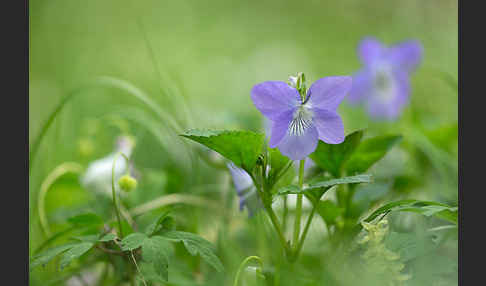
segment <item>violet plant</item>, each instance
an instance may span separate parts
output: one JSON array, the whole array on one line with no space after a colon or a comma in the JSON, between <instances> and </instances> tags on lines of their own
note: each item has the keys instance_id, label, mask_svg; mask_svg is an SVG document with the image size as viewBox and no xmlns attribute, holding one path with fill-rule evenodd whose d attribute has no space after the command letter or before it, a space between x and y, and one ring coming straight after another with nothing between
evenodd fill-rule
<instances>
[{"instance_id":1,"label":"violet plant","mask_svg":"<svg viewBox=\"0 0 486 286\"><path fill-rule=\"evenodd\" d=\"M345 242L344 237L353 238L363 229L359 218L364 213L353 213L353 197L359 184L372 183L372 176L364 173L370 168L401 140L401 135L384 135L363 139L364 130L358 130L345 136L343 122L337 111L338 106L352 88L352 77L344 76L327 77L317 80L308 89L303 72L289 78L289 82L271 81L258 84L252 88L251 98L255 106L271 123L270 135L247 131L190 130L181 135L217 152L230 161L228 165L239 200L240 211L246 205L248 196L256 197L262 207L256 209L265 212L275 231L286 259L291 264L297 262L315 214L319 214L327 226L327 237L336 247ZM424 213L430 210L430 214L457 223L457 209L443 204L412 200L406 200L389 203L362 220L369 224L377 218L382 218L392 211L410 211ZM287 195L297 195L297 200L293 214L294 224L291 238L287 236L288 204ZM303 221L302 206L304 197L313 205L307 218ZM337 203L329 199L322 200L323 195L332 188L336 190ZM281 198L285 197L282 219L273 204ZM298 171L296 176L282 183L284 177L289 174L295 161L298 165ZM262 262L258 256L251 256L242 262L240 269L252 258L258 260L261 268ZM238 284L240 273L239 269L234 285ZM249 209L249 213L254 215L255 209Z\"/></svg>"},{"instance_id":2,"label":"violet plant","mask_svg":"<svg viewBox=\"0 0 486 286\"><path fill-rule=\"evenodd\" d=\"M353 76L353 85L349 97L349 101L353 104L364 103L370 116L376 119L384 119L388 120L395 119L399 116L402 110L409 100L410 92L410 84L409 76L417 68L421 61L423 56L423 49L421 44L417 41L413 40L407 41L388 47L371 37L362 40L358 48L358 56L364 67Z\"/></svg>"},{"instance_id":3,"label":"violet plant","mask_svg":"<svg viewBox=\"0 0 486 286\"><path fill-rule=\"evenodd\" d=\"M229 172L239 203L239 210L248 209L249 220L261 214L272 226L281 251L274 249L269 250L283 255L291 268L298 262L315 217L320 217L327 228L320 233L338 251L347 246L346 242L353 241L364 249L363 257L380 267L384 264L394 271L393 280L406 281L410 276L403 271L397 255L387 250L383 242L386 232L380 233L379 239L372 239L376 229L386 223L385 217L391 213L412 212L447 220L452 226L457 225L457 207L435 202L410 199L388 202L373 210L369 207L364 209L356 209L355 196L361 184L374 183L368 170L403 139L400 134L384 134L365 138L365 130L357 130L345 135L343 121L338 112L339 105L348 95L354 99L367 101L372 116L378 115L390 118L397 116L409 94L408 75L420 61L421 51L419 46L411 42L387 49L376 41L368 39L359 48L366 68L354 76L332 76L319 79L308 87L303 72L290 77L288 81L269 81L258 84L252 88L250 96L256 108L261 112L269 127L265 134L251 131L189 130L180 136L199 143L223 156L227 162L216 162L204 152L198 152L208 165ZM189 254L200 257L216 271L223 272L225 267L216 254L217 250L210 242L193 233L175 230L174 218L165 211L141 232L135 220L123 209L121 193L128 197L137 192L138 182L130 172L130 156L134 147L131 141L121 141L115 152L94 163L84 172L79 164L63 164L46 178L45 193L54 180L66 172L83 173L81 181L87 189L100 185L104 188L100 193L110 195L112 204L112 218L106 219L92 213L82 213L67 220L73 227L51 236L46 214L38 216L48 238L35 252L31 259L30 269L44 265L60 257L60 267L64 268L77 258L88 264L102 261L123 275L118 276L114 284L126 282L136 285L166 284L169 280L169 267L174 251L171 242L181 242ZM259 264L254 270L257 279L266 281L268 285L282 275L281 271L264 268L263 259L256 255L250 255L240 264L233 282L237 286L248 262L254 260ZM66 243L45 250L53 241L71 231L75 232ZM296 196L295 206L289 206L288 196ZM310 212L304 213L304 200L310 204ZM366 240L358 240L358 235L367 232ZM336 198L323 197L332 190ZM138 215L144 206L135 208ZM382 259L383 253L389 256Z\"/></svg>"}]
</instances>

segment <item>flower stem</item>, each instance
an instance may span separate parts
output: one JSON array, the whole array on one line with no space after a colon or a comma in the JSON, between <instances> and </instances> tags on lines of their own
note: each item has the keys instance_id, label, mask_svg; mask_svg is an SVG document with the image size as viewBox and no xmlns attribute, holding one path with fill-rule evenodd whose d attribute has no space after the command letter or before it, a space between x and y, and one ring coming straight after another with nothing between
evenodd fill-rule
<instances>
[{"instance_id":1,"label":"flower stem","mask_svg":"<svg viewBox=\"0 0 486 286\"><path fill-rule=\"evenodd\" d=\"M298 242L300 231L300 223L302 211L303 194L298 194L297 197L296 207L296 211L294 225L294 231L293 238L294 248L296 248L298 244ZM298 186L299 184L299 189L302 189L303 185L304 170L305 158L304 160L300 160L299 175L299 179Z\"/></svg>"},{"instance_id":2,"label":"flower stem","mask_svg":"<svg viewBox=\"0 0 486 286\"><path fill-rule=\"evenodd\" d=\"M263 264L261 258L257 256L249 256L241 263L237 271L234 282L233 286L238 286L239 278L244 268L250 260L254 259L254 260L258 261L259 267L260 265L260 269L263 269Z\"/></svg>"},{"instance_id":3,"label":"flower stem","mask_svg":"<svg viewBox=\"0 0 486 286\"><path fill-rule=\"evenodd\" d=\"M316 210L317 208L317 202L313 207L307 221L302 235L300 239L293 255L293 259L295 260L297 259L304 242L310 226Z\"/></svg>"},{"instance_id":4,"label":"flower stem","mask_svg":"<svg viewBox=\"0 0 486 286\"><path fill-rule=\"evenodd\" d=\"M266 209L270 217L272 223L277 232L279 238L282 245L283 246L286 253L288 255L290 254L290 250L287 243L282 231L279 225L279 223L278 219L275 214L272 208L270 207L266 207Z\"/></svg>"},{"instance_id":5,"label":"flower stem","mask_svg":"<svg viewBox=\"0 0 486 286\"><path fill-rule=\"evenodd\" d=\"M283 217L282 228L283 232L285 232L287 227L288 208L287 203L287 196L284 196L283 201L283 206L284 208L283 213Z\"/></svg>"},{"instance_id":6,"label":"flower stem","mask_svg":"<svg viewBox=\"0 0 486 286\"><path fill-rule=\"evenodd\" d=\"M115 210L117 218L119 229L120 234L120 238L123 238L123 232L122 228L120 211L117 204L116 200L115 183L115 168L116 162L118 158L120 155L124 157L126 159L127 163L127 168L128 170L129 161L128 157L124 154L120 152L118 153L117 153L114 159L112 167L112 197Z\"/></svg>"}]
</instances>

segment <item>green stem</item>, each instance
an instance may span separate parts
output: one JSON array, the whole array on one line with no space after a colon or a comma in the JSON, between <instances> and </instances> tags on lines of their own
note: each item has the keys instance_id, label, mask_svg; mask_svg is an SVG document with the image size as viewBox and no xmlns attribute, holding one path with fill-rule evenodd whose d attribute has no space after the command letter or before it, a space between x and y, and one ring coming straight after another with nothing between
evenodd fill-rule
<instances>
[{"instance_id":1,"label":"green stem","mask_svg":"<svg viewBox=\"0 0 486 286\"><path fill-rule=\"evenodd\" d=\"M144 285L147 286L147 284L144 278L142 273L139 268L135 258L133 254L133 251L130 251L131 257L136 268L136 269L140 275L141 279L142 280ZM135 277L134 275L133 278Z\"/></svg>"},{"instance_id":2,"label":"green stem","mask_svg":"<svg viewBox=\"0 0 486 286\"><path fill-rule=\"evenodd\" d=\"M234 282L233 286L238 286L238 284L241 273L244 269L248 262L253 259L257 261L260 267L260 269L263 269L263 264L261 258L257 256L249 256L241 263L237 271Z\"/></svg>"},{"instance_id":3,"label":"green stem","mask_svg":"<svg viewBox=\"0 0 486 286\"><path fill-rule=\"evenodd\" d=\"M300 232L300 227L302 211L303 195L298 193L297 198L296 207L296 211L294 225L294 231L293 238L294 248L298 247L297 246ZM305 158L304 160L300 160L299 175L299 181L298 183L299 189L302 189L303 185L304 170Z\"/></svg>"},{"instance_id":4,"label":"green stem","mask_svg":"<svg viewBox=\"0 0 486 286\"><path fill-rule=\"evenodd\" d=\"M298 257L304 242L309 229L316 210L317 208L317 202L313 207L312 209L309 217L304 228L303 234L302 235L297 246L297 247L293 256L293 258L295 261Z\"/></svg>"},{"instance_id":5,"label":"green stem","mask_svg":"<svg viewBox=\"0 0 486 286\"><path fill-rule=\"evenodd\" d=\"M42 231L48 238L51 234L45 210L45 200L47 193L50 188L59 178L68 173L81 173L82 169L82 166L76 163L72 162L66 162L56 167L46 178L42 183L41 186L38 197L37 205L39 218Z\"/></svg>"},{"instance_id":6,"label":"green stem","mask_svg":"<svg viewBox=\"0 0 486 286\"><path fill-rule=\"evenodd\" d=\"M285 232L287 227L288 208L287 203L287 196L284 196L283 201L283 209L284 207L283 214L283 219L282 226L283 232Z\"/></svg>"},{"instance_id":7,"label":"green stem","mask_svg":"<svg viewBox=\"0 0 486 286\"><path fill-rule=\"evenodd\" d=\"M287 256L291 254L291 250L288 245L281 229L280 226L278 219L273 210L271 206L271 202L267 203L265 199L265 194L263 189L265 186L262 172L262 182L260 183L256 179L251 172L249 174L252 179L253 182L257 189L257 193L259 194L260 198L264 203L264 207L270 217L272 223L274 227L277 232L279 239L282 245Z\"/></svg>"},{"instance_id":8,"label":"green stem","mask_svg":"<svg viewBox=\"0 0 486 286\"><path fill-rule=\"evenodd\" d=\"M283 247L287 255L290 254L290 250L287 243L282 231L279 225L278 219L275 214L272 208L270 207L266 207L266 209L270 217L272 223L277 232L278 236Z\"/></svg>"},{"instance_id":9,"label":"green stem","mask_svg":"<svg viewBox=\"0 0 486 286\"><path fill-rule=\"evenodd\" d=\"M353 187L346 185L345 186L346 190L347 188L346 206L346 214L345 212L346 217L351 217L351 210L352 200L356 191L357 190Z\"/></svg>"},{"instance_id":10,"label":"green stem","mask_svg":"<svg viewBox=\"0 0 486 286\"><path fill-rule=\"evenodd\" d=\"M123 238L123 232L122 228L120 211L117 204L116 200L115 183L115 170L116 162L118 158L120 155L124 157L126 159L127 163L127 171L129 168L129 160L127 156L121 152L120 152L115 155L115 156L112 167L112 197L115 210L117 218L119 229L120 234L120 238Z\"/></svg>"}]
</instances>

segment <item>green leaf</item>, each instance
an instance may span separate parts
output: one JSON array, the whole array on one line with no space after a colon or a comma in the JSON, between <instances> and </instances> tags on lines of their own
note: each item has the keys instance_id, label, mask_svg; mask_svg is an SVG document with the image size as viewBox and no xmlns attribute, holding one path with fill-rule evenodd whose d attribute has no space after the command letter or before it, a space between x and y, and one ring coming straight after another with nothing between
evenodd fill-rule
<instances>
[{"instance_id":1,"label":"green leaf","mask_svg":"<svg viewBox=\"0 0 486 286\"><path fill-rule=\"evenodd\" d=\"M156 274L165 281L168 281L168 268L169 258L171 251L171 245L168 240L160 236L154 236L144 240L142 246L142 256L145 261L153 264Z\"/></svg>"},{"instance_id":2,"label":"green leaf","mask_svg":"<svg viewBox=\"0 0 486 286\"><path fill-rule=\"evenodd\" d=\"M269 148L268 151L270 167L270 169L268 177L272 179L275 179L278 174L287 166L290 160L289 158L281 154L281 152L276 148Z\"/></svg>"},{"instance_id":3,"label":"green leaf","mask_svg":"<svg viewBox=\"0 0 486 286\"><path fill-rule=\"evenodd\" d=\"M326 181L313 183L308 185L307 189L324 188L329 188L333 186L342 184L363 183L368 183L372 182L372 176L368 174L360 174L362 175L351 176L334 179Z\"/></svg>"},{"instance_id":4,"label":"green leaf","mask_svg":"<svg viewBox=\"0 0 486 286\"><path fill-rule=\"evenodd\" d=\"M58 255L70 249L77 244L73 243L69 243L69 244L62 245L57 247L51 248L39 254L32 257L30 264L30 270L31 270L40 265L44 265L46 264Z\"/></svg>"},{"instance_id":5,"label":"green leaf","mask_svg":"<svg viewBox=\"0 0 486 286\"><path fill-rule=\"evenodd\" d=\"M279 190L278 195L297 194L304 193L309 190L320 189L324 189L326 190L336 185L344 184L359 183L368 183L372 181L372 176L368 174L345 177L320 182L316 182L304 187L302 190L298 187L294 185L287 186Z\"/></svg>"},{"instance_id":6,"label":"green leaf","mask_svg":"<svg viewBox=\"0 0 486 286\"><path fill-rule=\"evenodd\" d=\"M403 138L401 136L393 135L389 135L385 136L379 136L372 138L364 140L361 143L349 159L344 168L348 174L355 174L364 172L368 170L371 166L384 157L387 152L397 143Z\"/></svg>"},{"instance_id":7,"label":"green leaf","mask_svg":"<svg viewBox=\"0 0 486 286\"><path fill-rule=\"evenodd\" d=\"M68 219L68 222L76 226L90 226L101 225L103 224L103 220L97 215L93 213L85 213L87 214L82 214L72 217Z\"/></svg>"},{"instance_id":8,"label":"green leaf","mask_svg":"<svg viewBox=\"0 0 486 286\"><path fill-rule=\"evenodd\" d=\"M199 236L192 233L179 231L170 231L163 234L164 237L170 240L183 242L186 249L191 255L195 255L199 254L206 262L212 266L219 272L224 271L224 267L220 260L215 254L215 250L213 246L210 242Z\"/></svg>"},{"instance_id":9,"label":"green leaf","mask_svg":"<svg viewBox=\"0 0 486 286\"><path fill-rule=\"evenodd\" d=\"M251 173L262 150L264 142L264 135L260 133L256 133L249 131L222 131L200 130L190 130L180 136L185 137L204 145L209 148L217 152L227 159L231 160L234 164L250 173Z\"/></svg>"},{"instance_id":10,"label":"green leaf","mask_svg":"<svg viewBox=\"0 0 486 286\"><path fill-rule=\"evenodd\" d=\"M83 235L85 236L80 236L72 237L72 239L84 242L90 242L95 243L99 241L99 235Z\"/></svg>"},{"instance_id":11,"label":"green leaf","mask_svg":"<svg viewBox=\"0 0 486 286\"><path fill-rule=\"evenodd\" d=\"M151 236L163 229L171 230L175 227L174 219L168 215L170 212L170 210L165 212L157 218L157 220L152 223L146 228L145 233L147 236Z\"/></svg>"},{"instance_id":12,"label":"green leaf","mask_svg":"<svg viewBox=\"0 0 486 286\"><path fill-rule=\"evenodd\" d=\"M404 233L390 232L386 237L384 241L387 248L394 252L398 253L400 256L400 261L405 262L415 258L423 255L428 252L433 252L436 247L431 239L427 237L421 237L415 233Z\"/></svg>"},{"instance_id":13,"label":"green leaf","mask_svg":"<svg viewBox=\"0 0 486 286\"><path fill-rule=\"evenodd\" d=\"M458 138L458 126L457 122L450 124L442 125L441 127L431 130L424 131L424 135L435 145L444 150L448 152L457 144Z\"/></svg>"},{"instance_id":14,"label":"green leaf","mask_svg":"<svg viewBox=\"0 0 486 286\"><path fill-rule=\"evenodd\" d=\"M411 200L402 200L394 202L389 203L379 208L367 217L364 221L366 222L370 222L380 215L389 213L390 212L402 211L419 213L426 216L435 216L446 220L455 224L457 224L457 219L458 207L451 207L441 203L428 201L422 201L410 199Z\"/></svg>"},{"instance_id":15,"label":"green leaf","mask_svg":"<svg viewBox=\"0 0 486 286\"><path fill-rule=\"evenodd\" d=\"M319 214L323 219L327 225L333 225L336 223L336 219L343 213L344 213L344 209L343 208L339 208L335 203L329 200L325 200L323 201L319 201L318 208L317 206L317 211Z\"/></svg>"},{"instance_id":16,"label":"green leaf","mask_svg":"<svg viewBox=\"0 0 486 286\"><path fill-rule=\"evenodd\" d=\"M98 240L98 241L102 242L106 242L115 240L117 236L116 235L112 233L109 233L105 235Z\"/></svg>"},{"instance_id":17,"label":"green leaf","mask_svg":"<svg viewBox=\"0 0 486 286\"><path fill-rule=\"evenodd\" d=\"M133 233L123 238L121 242L123 252L124 251L130 251L138 248L141 247L145 239L147 239L147 235L143 233Z\"/></svg>"},{"instance_id":18,"label":"green leaf","mask_svg":"<svg viewBox=\"0 0 486 286\"><path fill-rule=\"evenodd\" d=\"M60 264L61 269L65 268L72 260L77 258L79 257L91 249L94 245L94 243L90 242L84 242L77 244L64 253L61 259Z\"/></svg>"},{"instance_id":19,"label":"green leaf","mask_svg":"<svg viewBox=\"0 0 486 286\"><path fill-rule=\"evenodd\" d=\"M296 194L300 194L304 192L306 190L304 189L300 189L298 186L294 185L291 185L284 187L280 189L279 190L277 194L280 195Z\"/></svg>"},{"instance_id":20,"label":"green leaf","mask_svg":"<svg viewBox=\"0 0 486 286\"><path fill-rule=\"evenodd\" d=\"M342 143L338 144L328 144L320 140L316 149L309 157L321 168L331 173L335 177L339 177L345 162L347 161L359 145L364 132L363 130L359 130L347 135Z\"/></svg>"}]
</instances>

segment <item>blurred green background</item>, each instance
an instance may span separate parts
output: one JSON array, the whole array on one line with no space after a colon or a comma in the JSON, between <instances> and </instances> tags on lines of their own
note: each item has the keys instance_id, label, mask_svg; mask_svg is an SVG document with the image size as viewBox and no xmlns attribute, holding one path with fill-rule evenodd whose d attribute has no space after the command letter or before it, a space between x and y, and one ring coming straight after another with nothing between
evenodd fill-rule
<instances>
[{"instance_id":1,"label":"blurred green background","mask_svg":"<svg viewBox=\"0 0 486 286\"><path fill-rule=\"evenodd\" d=\"M54 0L48 1L34 0L30 4L29 137L30 145L49 115L60 101L77 89L82 90L66 106L43 139L30 178L30 253L46 239L40 230L36 204L41 183L56 166L66 161L75 161L86 167L90 162L112 152L115 137L124 132L133 135L138 143L132 157L144 176L139 189L144 193L138 193L127 199L128 206L135 206L168 193L184 193L199 194L213 199L221 196L221 184L229 179L191 156L188 144L183 144L176 134L163 128L167 124L123 90L111 87L84 88L94 79L104 75L128 82L145 93L184 129L199 128L262 130L262 117L250 101L250 90L254 84L267 80L284 80L299 71L305 72L309 82L328 75L350 75L361 67L356 52L359 41L365 36L373 36L387 44L416 38L424 45L424 60L412 78L411 102L400 121L389 123L371 122L359 107L350 106L345 102L339 107L347 133L366 127L371 135L383 132L402 133L408 130L420 130L440 151L425 147L405 154L406 144L382 161L375 172L381 177L397 176L414 190L403 196L457 203L457 106L458 94L448 78L457 79L458 61L458 1L443 0L373 1L269 1L265 0L233 1L170 1ZM46 199L46 211L54 229L62 229L65 218L89 207L90 197L82 187L73 183L78 179L69 177L56 183ZM221 214L180 208L181 224L214 242L216 229L210 227L212 218L220 219ZM32 284L41 285L56 274L35 271L31 280ZM247 252L241 248L234 253L235 259L225 261L230 269L235 268ZM241 224L245 217L235 207L233 213ZM427 173L416 165L427 166L432 172ZM218 185L214 188L195 187Z\"/></svg>"}]
</instances>

